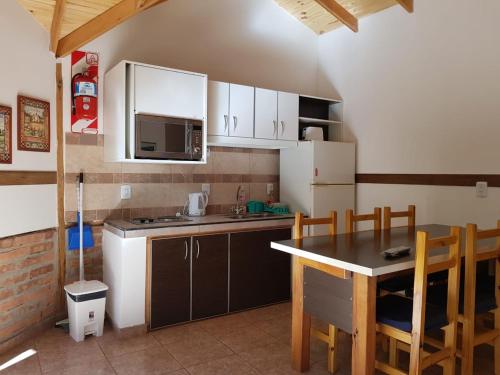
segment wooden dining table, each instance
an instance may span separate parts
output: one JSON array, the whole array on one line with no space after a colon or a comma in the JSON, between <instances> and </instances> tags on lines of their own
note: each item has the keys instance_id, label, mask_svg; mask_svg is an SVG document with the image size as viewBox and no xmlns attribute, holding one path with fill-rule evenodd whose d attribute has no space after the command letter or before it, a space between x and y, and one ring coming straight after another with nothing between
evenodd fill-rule
<instances>
[{"instance_id":1,"label":"wooden dining table","mask_svg":"<svg viewBox=\"0 0 500 375\"><path fill-rule=\"evenodd\" d=\"M371 230L331 236L317 236L271 243L271 248L292 254L292 367L297 371L305 372L309 369L309 353L311 316L314 316L347 332L352 334L352 374L373 374L375 370L376 332L376 310L377 282L415 268L415 240L417 231L427 231L431 238L450 235L451 226L432 224L413 227L399 227L386 230ZM394 259L386 259L381 252L399 246L407 246L411 248L409 255ZM446 248L434 250L428 259L430 264L446 259L448 255Z\"/></svg>"}]
</instances>

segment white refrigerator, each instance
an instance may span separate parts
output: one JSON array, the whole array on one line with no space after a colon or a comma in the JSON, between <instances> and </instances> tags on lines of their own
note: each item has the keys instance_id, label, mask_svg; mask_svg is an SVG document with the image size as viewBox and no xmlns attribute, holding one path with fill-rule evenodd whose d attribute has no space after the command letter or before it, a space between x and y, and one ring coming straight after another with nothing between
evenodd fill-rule
<instances>
[{"instance_id":1,"label":"white refrigerator","mask_svg":"<svg viewBox=\"0 0 500 375\"><path fill-rule=\"evenodd\" d=\"M299 143L297 148L282 149L280 153L280 201L289 205L291 212L301 211L310 217L327 217L331 210L336 210L338 217L338 232L342 234L345 230L345 210L350 208L355 209L355 143L320 141L304 141ZM328 234L326 226L317 226L304 233L311 235Z\"/></svg>"}]
</instances>

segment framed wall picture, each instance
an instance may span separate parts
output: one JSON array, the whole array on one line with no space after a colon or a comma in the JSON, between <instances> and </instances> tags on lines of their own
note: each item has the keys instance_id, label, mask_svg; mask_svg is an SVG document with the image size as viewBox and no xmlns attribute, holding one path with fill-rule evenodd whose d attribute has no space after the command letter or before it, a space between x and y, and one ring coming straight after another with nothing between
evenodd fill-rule
<instances>
[{"instance_id":1,"label":"framed wall picture","mask_svg":"<svg viewBox=\"0 0 500 375\"><path fill-rule=\"evenodd\" d=\"M50 152L50 103L45 101L18 95L18 133L17 137L18 141L18 149L25 151Z\"/></svg>"},{"instance_id":2,"label":"framed wall picture","mask_svg":"<svg viewBox=\"0 0 500 375\"><path fill-rule=\"evenodd\" d=\"M10 107L0 106L0 163L8 164L12 164L12 110Z\"/></svg>"}]
</instances>

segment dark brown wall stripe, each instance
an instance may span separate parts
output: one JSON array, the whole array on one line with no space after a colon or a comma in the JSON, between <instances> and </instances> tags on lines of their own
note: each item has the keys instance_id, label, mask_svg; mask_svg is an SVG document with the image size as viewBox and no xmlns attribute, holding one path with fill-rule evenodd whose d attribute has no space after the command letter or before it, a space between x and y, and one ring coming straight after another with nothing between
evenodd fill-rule
<instances>
[{"instance_id":1,"label":"dark brown wall stripe","mask_svg":"<svg viewBox=\"0 0 500 375\"><path fill-rule=\"evenodd\" d=\"M475 186L477 181L486 181L490 187L500 187L500 174L368 174L362 173L360 174L356 174L356 183L390 184L421 185L446 186Z\"/></svg>"},{"instance_id":2,"label":"dark brown wall stripe","mask_svg":"<svg viewBox=\"0 0 500 375\"><path fill-rule=\"evenodd\" d=\"M57 184L57 171L0 171L0 186L13 185L36 185Z\"/></svg>"},{"instance_id":3,"label":"dark brown wall stripe","mask_svg":"<svg viewBox=\"0 0 500 375\"><path fill-rule=\"evenodd\" d=\"M144 173L84 173L84 182L87 184L101 184L134 183L277 183L279 180L279 175L271 175L251 174L247 175L241 174L196 174ZM78 173L65 173L65 182L68 184L77 182Z\"/></svg>"}]
</instances>

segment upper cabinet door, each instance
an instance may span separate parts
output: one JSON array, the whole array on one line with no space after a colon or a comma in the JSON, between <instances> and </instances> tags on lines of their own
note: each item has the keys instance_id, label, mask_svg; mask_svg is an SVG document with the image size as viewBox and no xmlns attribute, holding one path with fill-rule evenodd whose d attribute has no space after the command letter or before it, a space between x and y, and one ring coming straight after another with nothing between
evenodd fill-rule
<instances>
[{"instance_id":1,"label":"upper cabinet door","mask_svg":"<svg viewBox=\"0 0 500 375\"><path fill-rule=\"evenodd\" d=\"M254 87L252 87L234 84L230 84L230 108L229 131L230 136L251 138L254 134Z\"/></svg>"},{"instance_id":2,"label":"upper cabinet door","mask_svg":"<svg viewBox=\"0 0 500 375\"><path fill-rule=\"evenodd\" d=\"M255 88L255 138L272 139L276 139L278 128L278 95L277 91L259 88Z\"/></svg>"},{"instance_id":3,"label":"upper cabinet door","mask_svg":"<svg viewBox=\"0 0 500 375\"><path fill-rule=\"evenodd\" d=\"M208 81L208 135L223 136L227 136L229 128L229 83L213 81Z\"/></svg>"},{"instance_id":4,"label":"upper cabinet door","mask_svg":"<svg viewBox=\"0 0 500 375\"><path fill-rule=\"evenodd\" d=\"M196 119L202 120L205 118L206 98L206 76L137 65L135 67L135 111L138 113Z\"/></svg>"},{"instance_id":5,"label":"upper cabinet door","mask_svg":"<svg viewBox=\"0 0 500 375\"><path fill-rule=\"evenodd\" d=\"M299 122L298 118L299 116L299 95L297 94L282 92L278 92L278 139L296 141L298 140Z\"/></svg>"}]
</instances>

